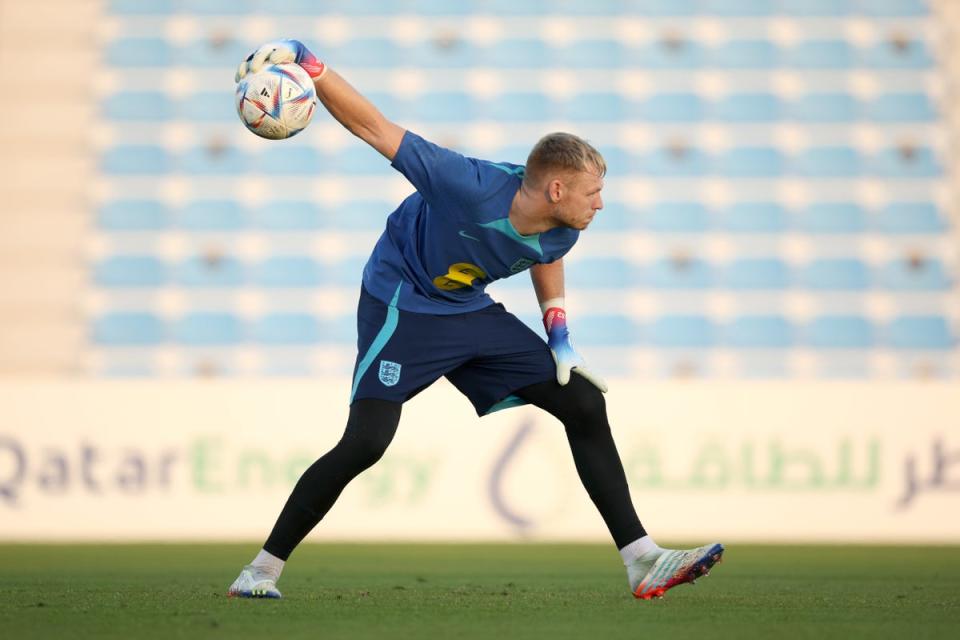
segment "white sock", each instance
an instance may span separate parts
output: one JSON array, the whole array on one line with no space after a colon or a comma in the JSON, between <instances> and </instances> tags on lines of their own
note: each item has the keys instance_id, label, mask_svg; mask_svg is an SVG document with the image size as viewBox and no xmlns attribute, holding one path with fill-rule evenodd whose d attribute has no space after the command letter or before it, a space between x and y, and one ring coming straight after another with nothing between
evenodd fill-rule
<instances>
[{"instance_id":1,"label":"white sock","mask_svg":"<svg viewBox=\"0 0 960 640\"><path fill-rule=\"evenodd\" d=\"M630 543L621 549L619 551L625 565L628 565L641 557L649 555L653 558L659 555L662 550L652 539L649 535L647 535Z\"/></svg>"},{"instance_id":2,"label":"white sock","mask_svg":"<svg viewBox=\"0 0 960 640\"><path fill-rule=\"evenodd\" d=\"M265 550L262 549L250 564L260 571L272 577L274 581L278 580L283 569L285 561L271 554Z\"/></svg>"}]
</instances>

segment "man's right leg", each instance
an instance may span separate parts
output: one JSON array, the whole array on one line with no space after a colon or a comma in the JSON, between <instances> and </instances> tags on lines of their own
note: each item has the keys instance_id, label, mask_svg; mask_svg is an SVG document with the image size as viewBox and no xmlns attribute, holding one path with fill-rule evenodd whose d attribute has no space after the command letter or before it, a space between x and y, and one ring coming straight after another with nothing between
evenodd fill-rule
<instances>
[{"instance_id":1,"label":"man's right leg","mask_svg":"<svg viewBox=\"0 0 960 640\"><path fill-rule=\"evenodd\" d=\"M275 586L284 563L295 548L326 514L347 484L355 477L380 459L395 435L401 413L402 403L366 397L353 402L344 434L336 446L312 464L301 476L281 512L260 554L241 573L228 592L232 596L255 597L281 597Z\"/></svg>"}]
</instances>

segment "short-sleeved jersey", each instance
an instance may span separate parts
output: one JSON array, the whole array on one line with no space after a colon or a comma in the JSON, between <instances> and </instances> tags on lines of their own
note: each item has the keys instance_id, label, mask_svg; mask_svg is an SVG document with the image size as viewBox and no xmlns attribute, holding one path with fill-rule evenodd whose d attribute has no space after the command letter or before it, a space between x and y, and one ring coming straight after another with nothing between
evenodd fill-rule
<instances>
[{"instance_id":1,"label":"short-sleeved jersey","mask_svg":"<svg viewBox=\"0 0 960 640\"><path fill-rule=\"evenodd\" d=\"M509 210L523 178L523 166L470 158L432 143L409 131L404 136L392 163L417 189L387 219L386 227L364 269L363 284L369 292L384 303L393 302L402 310L421 313L450 314L474 311L490 305L492 301L484 289L490 282L517 274L538 263L551 263L565 255L575 243L579 234L577 230L558 227L542 233L523 236L518 233L509 219Z\"/></svg>"}]
</instances>

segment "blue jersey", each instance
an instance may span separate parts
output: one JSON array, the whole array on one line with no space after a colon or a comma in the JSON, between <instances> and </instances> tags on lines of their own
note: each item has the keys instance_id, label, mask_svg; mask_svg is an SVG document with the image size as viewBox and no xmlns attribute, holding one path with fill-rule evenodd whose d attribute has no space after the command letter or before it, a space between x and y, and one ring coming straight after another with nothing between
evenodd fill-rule
<instances>
[{"instance_id":1,"label":"blue jersey","mask_svg":"<svg viewBox=\"0 0 960 640\"><path fill-rule=\"evenodd\" d=\"M364 269L363 284L372 295L405 311L435 314L452 314L478 310L493 303L485 289L488 283L525 271L534 264L553 262L566 254L578 239L578 230L558 227L542 233L523 236L518 233L508 218L511 205L521 183L524 169L519 165L491 162L467 157L432 143L409 131L404 136L392 164L417 188L387 219L386 227Z\"/></svg>"}]
</instances>

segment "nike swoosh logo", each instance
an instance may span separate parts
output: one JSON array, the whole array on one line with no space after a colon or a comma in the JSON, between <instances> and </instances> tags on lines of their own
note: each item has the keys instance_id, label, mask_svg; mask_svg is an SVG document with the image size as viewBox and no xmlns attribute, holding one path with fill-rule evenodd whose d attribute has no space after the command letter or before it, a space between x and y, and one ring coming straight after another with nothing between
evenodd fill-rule
<instances>
[{"instance_id":1,"label":"nike swoosh logo","mask_svg":"<svg viewBox=\"0 0 960 640\"><path fill-rule=\"evenodd\" d=\"M475 237L468 234L464 231L460 229L459 234L460 236L466 238L479 242L480 242L480 239Z\"/></svg>"}]
</instances>

